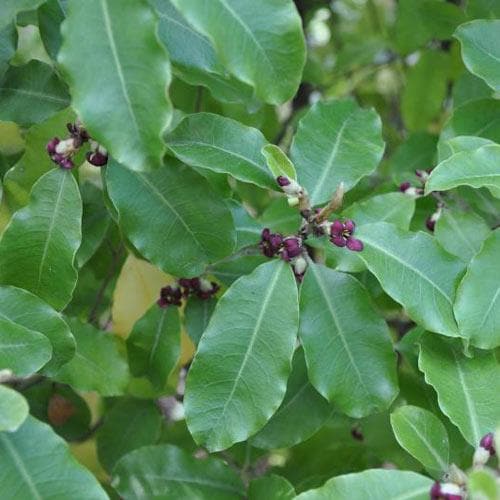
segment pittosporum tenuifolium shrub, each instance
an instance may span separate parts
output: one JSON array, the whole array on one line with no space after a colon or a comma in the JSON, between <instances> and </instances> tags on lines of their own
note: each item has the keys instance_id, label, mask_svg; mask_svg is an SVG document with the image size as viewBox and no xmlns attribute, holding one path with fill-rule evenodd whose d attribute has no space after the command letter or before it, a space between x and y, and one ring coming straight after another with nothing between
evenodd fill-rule
<instances>
[{"instance_id":1,"label":"pittosporum tenuifolium shrub","mask_svg":"<svg viewBox=\"0 0 500 500\"><path fill-rule=\"evenodd\" d=\"M497 453L500 439L500 1L471 0L4 0L0 1L0 500L194 499L308 500L499 500L500 482Z\"/></svg>"}]
</instances>

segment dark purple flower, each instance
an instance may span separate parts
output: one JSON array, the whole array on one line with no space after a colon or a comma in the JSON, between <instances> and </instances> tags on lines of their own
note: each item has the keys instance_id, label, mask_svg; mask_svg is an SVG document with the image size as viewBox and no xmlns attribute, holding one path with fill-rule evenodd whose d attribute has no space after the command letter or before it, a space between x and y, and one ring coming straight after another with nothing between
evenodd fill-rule
<instances>
[{"instance_id":1,"label":"dark purple flower","mask_svg":"<svg viewBox=\"0 0 500 500\"><path fill-rule=\"evenodd\" d=\"M284 251L285 250L286 250L289 258L293 258L296 257L302 253L301 239L295 237L291 237L283 240Z\"/></svg>"},{"instance_id":2,"label":"dark purple flower","mask_svg":"<svg viewBox=\"0 0 500 500\"><path fill-rule=\"evenodd\" d=\"M271 233L269 229L265 228L262 232L261 237L260 247L264 255L271 258L277 254L282 247L283 239L282 235L278 233Z\"/></svg>"},{"instance_id":3,"label":"dark purple flower","mask_svg":"<svg viewBox=\"0 0 500 500\"><path fill-rule=\"evenodd\" d=\"M56 154L56 146L59 144L60 140L59 138L55 137L54 137L47 143L46 147L47 153L51 156Z\"/></svg>"},{"instance_id":4,"label":"dark purple flower","mask_svg":"<svg viewBox=\"0 0 500 500\"><path fill-rule=\"evenodd\" d=\"M349 250L358 252L363 250L363 243L352 236L355 230L355 223L351 220L347 219L343 224L340 220L335 220L330 227L330 241L335 245L339 247L347 247Z\"/></svg>"},{"instance_id":5,"label":"dark purple flower","mask_svg":"<svg viewBox=\"0 0 500 500\"><path fill-rule=\"evenodd\" d=\"M399 187L399 190L404 193L408 190L411 186L410 182L406 181L406 182L401 183Z\"/></svg>"},{"instance_id":6,"label":"dark purple flower","mask_svg":"<svg viewBox=\"0 0 500 500\"><path fill-rule=\"evenodd\" d=\"M291 183L289 179L287 177L283 176L278 176L276 180L278 184L280 187L284 187L290 185Z\"/></svg>"},{"instance_id":7,"label":"dark purple flower","mask_svg":"<svg viewBox=\"0 0 500 500\"><path fill-rule=\"evenodd\" d=\"M87 161L91 164L97 167L99 167L103 166L107 164L108 158L108 156L103 154L98 151L94 152L87 152L86 157Z\"/></svg>"},{"instance_id":8,"label":"dark purple flower","mask_svg":"<svg viewBox=\"0 0 500 500\"><path fill-rule=\"evenodd\" d=\"M74 165L73 161L69 158L63 158L62 160L58 161L58 165L59 164L61 168L66 169L71 169L75 166Z\"/></svg>"},{"instance_id":9,"label":"dark purple flower","mask_svg":"<svg viewBox=\"0 0 500 500\"><path fill-rule=\"evenodd\" d=\"M168 285L164 287L160 290L160 297L157 303L160 307L166 307L169 305L173 305L180 306L182 302L181 303L182 297L182 291L176 283L172 285Z\"/></svg>"},{"instance_id":10,"label":"dark purple flower","mask_svg":"<svg viewBox=\"0 0 500 500\"><path fill-rule=\"evenodd\" d=\"M436 221L437 220L433 219L432 215L426 219L425 224L428 230L432 232L434 232Z\"/></svg>"},{"instance_id":11,"label":"dark purple flower","mask_svg":"<svg viewBox=\"0 0 500 500\"><path fill-rule=\"evenodd\" d=\"M494 455L496 451L495 448L494 438L494 434L490 432L481 438L480 442L480 446L489 451L490 455Z\"/></svg>"}]
</instances>

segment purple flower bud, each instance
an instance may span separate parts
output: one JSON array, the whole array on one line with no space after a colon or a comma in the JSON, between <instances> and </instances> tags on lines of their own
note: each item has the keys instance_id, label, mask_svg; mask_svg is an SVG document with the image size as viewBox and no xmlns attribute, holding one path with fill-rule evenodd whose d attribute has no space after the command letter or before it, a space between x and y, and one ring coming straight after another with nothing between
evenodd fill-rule
<instances>
[{"instance_id":1,"label":"purple flower bud","mask_svg":"<svg viewBox=\"0 0 500 500\"><path fill-rule=\"evenodd\" d=\"M344 222L344 230L351 234L354 232L355 228L355 223L351 220L349 219Z\"/></svg>"},{"instance_id":2,"label":"purple flower bud","mask_svg":"<svg viewBox=\"0 0 500 500\"><path fill-rule=\"evenodd\" d=\"M284 187L290 185L291 183L289 179L287 177L283 176L278 176L276 180L278 184L280 187Z\"/></svg>"},{"instance_id":3,"label":"purple flower bud","mask_svg":"<svg viewBox=\"0 0 500 500\"><path fill-rule=\"evenodd\" d=\"M168 307L169 303L168 304L167 300L162 297L160 297L157 301L157 305L161 307L161 308L165 308Z\"/></svg>"},{"instance_id":4,"label":"purple flower bud","mask_svg":"<svg viewBox=\"0 0 500 500\"><path fill-rule=\"evenodd\" d=\"M362 251L364 247L363 243L359 240L355 238L351 237L350 236L347 240L346 245L349 250L358 252Z\"/></svg>"},{"instance_id":5,"label":"purple flower bud","mask_svg":"<svg viewBox=\"0 0 500 500\"><path fill-rule=\"evenodd\" d=\"M62 169L71 169L75 166L74 165L73 161L69 158L63 158L62 160L58 162Z\"/></svg>"},{"instance_id":6,"label":"purple flower bud","mask_svg":"<svg viewBox=\"0 0 500 500\"><path fill-rule=\"evenodd\" d=\"M337 219L338 220L333 221L330 227L330 234L332 237L337 236L341 236L344 229L344 226L341 221Z\"/></svg>"},{"instance_id":7,"label":"purple flower bud","mask_svg":"<svg viewBox=\"0 0 500 500\"><path fill-rule=\"evenodd\" d=\"M400 184L399 189L401 192L405 193L411 186L410 182L407 181Z\"/></svg>"},{"instance_id":8,"label":"purple flower bud","mask_svg":"<svg viewBox=\"0 0 500 500\"><path fill-rule=\"evenodd\" d=\"M54 137L47 143L46 148L48 154L52 156L52 155L56 154L56 146L59 144L60 140L59 138L55 137Z\"/></svg>"},{"instance_id":9,"label":"purple flower bud","mask_svg":"<svg viewBox=\"0 0 500 500\"><path fill-rule=\"evenodd\" d=\"M425 224L426 224L427 229L432 232L433 232L435 228L436 220L431 216L429 216L426 220Z\"/></svg>"},{"instance_id":10,"label":"purple flower bud","mask_svg":"<svg viewBox=\"0 0 500 500\"><path fill-rule=\"evenodd\" d=\"M108 155L104 155L99 152L87 152L86 157L87 161L91 164L97 167L99 167L103 166L107 163L108 159Z\"/></svg>"},{"instance_id":11,"label":"purple flower bud","mask_svg":"<svg viewBox=\"0 0 500 500\"><path fill-rule=\"evenodd\" d=\"M271 234L270 229L268 228L264 228L262 231L261 235L261 239L265 241L268 241Z\"/></svg>"},{"instance_id":12,"label":"purple flower bud","mask_svg":"<svg viewBox=\"0 0 500 500\"><path fill-rule=\"evenodd\" d=\"M302 253L302 249L300 240L298 238L292 237L290 238L286 238L283 242L283 244L290 258L296 257Z\"/></svg>"},{"instance_id":13,"label":"purple flower bud","mask_svg":"<svg viewBox=\"0 0 500 500\"><path fill-rule=\"evenodd\" d=\"M330 239L331 242L338 247L345 247L347 242L346 243L346 239L343 236L339 235L334 235L336 236L332 236Z\"/></svg>"},{"instance_id":14,"label":"purple flower bud","mask_svg":"<svg viewBox=\"0 0 500 500\"><path fill-rule=\"evenodd\" d=\"M281 258L287 262L291 260L291 259L287 250L285 248L281 253Z\"/></svg>"},{"instance_id":15,"label":"purple flower bud","mask_svg":"<svg viewBox=\"0 0 500 500\"><path fill-rule=\"evenodd\" d=\"M489 433L482 437L480 441L480 446L489 451L490 455L494 455L496 451L495 449L494 442L494 435L493 433Z\"/></svg>"},{"instance_id":16,"label":"purple flower bud","mask_svg":"<svg viewBox=\"0 0 500 500\"><path fill-rule=\"evenodd\" d=\"M433 483L433 484L430 491L431 500L439 500L441 495L441 486L439 482L437 481Z\"/></svg>"},{"instance_id":17,"label":"purple flower bud","mask_svg":"<svg viewBox=\"0 0 500 500\"><path fill-rule=\"evenodd\" d=\"M269 242L273 250L278 250L281 245L282 245L283 241L283 240L282 236L278 233L274 234L271 234L269 238Z\"/></svg>"}]
</instances>

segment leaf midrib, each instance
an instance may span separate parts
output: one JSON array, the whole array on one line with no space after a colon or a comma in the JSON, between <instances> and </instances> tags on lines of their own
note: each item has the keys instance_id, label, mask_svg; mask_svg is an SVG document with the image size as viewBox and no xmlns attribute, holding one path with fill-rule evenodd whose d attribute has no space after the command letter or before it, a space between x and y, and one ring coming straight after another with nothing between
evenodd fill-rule
<instances>
[{"instance_id":1,"label":"leaf midrib","mask_svg":"<svg viewBox=\"0 0 500 500\"><path fill-rule=\"evenodd\" d=\"M42 98L49 101L58 102L62 104L68 104L71 102L67 99L64 99L53 95L31 90L16 88L4 87L0 87L0 91L11 91L11 92L38 98Z\"/></svg>"}]
</instances>

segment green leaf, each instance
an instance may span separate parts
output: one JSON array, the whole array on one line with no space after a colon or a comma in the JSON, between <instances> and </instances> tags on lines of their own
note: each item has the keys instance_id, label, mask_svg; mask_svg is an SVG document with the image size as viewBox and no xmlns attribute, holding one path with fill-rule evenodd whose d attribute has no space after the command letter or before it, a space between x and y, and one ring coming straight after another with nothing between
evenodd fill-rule
<instances>
[{"instance_id":1,"label":"green leaf","mask_svg":"<svg viewBox=\"0 0 500 500\"><path fill-rule=\"evenodd\" d=\"M464 270L465 265L460 260L444 251L430 235L422 232L412 233L399 229L391 224L381 222L374 224L361 226L356 235L364 244L364 250L358 254L379 281L384 291L403 306L411 318L428 330L450 336L460 336L452 311L456 288Z\"/></svg>"},{"instance_id":2,"label":"green leaf","mask_svg":"<svg viewBox=\"0 0 500 500\"><path fill-rule=\"evenodd\" d=\"M277 189L275 181L268 171L261 155L260 151L267 141L259 130L243 125L235 120L211 113L197 113L185 117L173 132L167 136L167 145L174 155L187 164L216 172L229 174L239 180L252 183L265 188Z\"/></svg>"},{"instance_id":3,"label":"green leaf","mask_svg":"<svg viewBox=\"0 0 500 500\"><path fill-rule=\"evenodd\" d=\"M342 411L352 417L359 418L387 409L398 393L396 370L396 361L386 324L376 312L364 287L353 277L310 262L300 293L300 321L299 334L304 349L310 380L314 387L326 398Z\"/></svg>"},{"instance_id":4,"label":"green leaf","mask_svg":"<svg viewBox=\"0 0 500 500\"><path fill-rule=\"evenodd\" d=\"M212 40L217 53L230 72L242 81L254 87L256 96L265 102L273 104L280 104L291 98L296 92L300 82L305 61L305 45L300 16L291 0L278 1L256 0L249 2L245 0L171 0L192 26Z\"/></svg>"},{"instance_id":5,"label":"green leaf","mask_svg":"<svg viewBox=\"0 0 500 500\"><path fill-rule=\"evenodd\" d=\"M212 452L227 448L233 444L245 440L261 428L277 410L285 395L287 378L290 372L298 325L298 303L295 279L289 265L282 261L274 260L258 267L252 274L239 278L220 299L199 344L197 352L188 374L185 401L186 418L189 430L197 443L202 444Z\"/></svg>"},{"instance_id":6,"label":"green leaf","mask_svg":"<svg viewBox=\"0 0 500 500\"><path fill-rule=\"evenodd\" d=\"M129 453L119 461L114 470L112 485L125 500L146 500L152 498L209 498L213 500L226 500L241 499L244 495L244 489L240 479L235 473L221 461L215 458L197 459L187 452L173 445L166 444L157 446L147 446Z\"/></svg>"},{"instance_id":7,"label":"green leaf","mask_svg":"<svg viewBox=\"0 0 500 500\"><path fill-rule=\"evenodd\" d=\"M466 7L466 12L471 19L500 18L500 4L497 3L496 0L468 0Z\"/></svg>"},{"instance_id":8,"label":"green leaf","mask_svg":"<svg viewBox=\"0 0 500 500\"><path fill-rule=\"evenodd\" d=\"M24 11L35 9L45 0L2 0L0 7L0 31L8 24L12 21L14 21L18 13Z\"/></svg>"},{"instance_id":9,"label":"green leaf","mask_svg":"<svg viewBox=\"0 0 500 500\"><path fill-rule=\"evenodd\" d=\"M484 220L479 216L473 212L463 212L445 208L441 214L435 225L434 235L439 243L445 250L461 259L467 264L479 250L483 242L490 234L490 229Z\"/></svg>"},{"instance_id":10,"label":"green leaf","mask_svg":"<svg viewBox=\"0 0 500 500\"><path fill-rule=\"evenodd\" d=\"M500 145L494 144L483 146L473 151L464 151L456 154L438 164L431 174L426 184L425 188L426 194L435 191L445 191L461 185L467 185L476 188L487 187L495 197L500 198L500 170L498 167L500 160Z\"/></svg>"},{"instance_id":11,"label":"green leaf","mask_svg":"<svg viewBox=\"0 0 500 500\"><path fill-rule=\"evenodd\" d=\"M27 402L23 395L16 391L4 385L0 385L0 432L5 431L12 432L16 431L25 420L29 413L29 407Z\"/></svg>"},{"instance_id":12,"label":"green leaf","mask_svg":"<svg viewBox=\"0 0 500 500\"><path fill-rule=\"evenodd\" d=\"M63 319L60 314L36 296L24 290L9 286L0 286L0 318L10 321L18 326L44 335L50 342L52 346L52 358L44 368L43 373L50 375L62 365L71 359L75 352L75 342L68 326Z\"/></svg>"},{"instance_id":13,"label":"green leaf","mask_svg":"<svg viewBox=\"0 0 500 500\"><path fill-rule=\"evenodd\" d=\"M495 429L498 423L498 410L500 406L500 392L494 389L495 381L499 380L500 374L500 368L493 352L475 351L472 358L464 356L458 340L444 338L436 335L426 334L420 341L419 369L424 372L426 382L433 386L437 393L439 406L444 414L457 426L464 437L472 446L477 447L481 438L487 433Z\"/></svg>"},{"instance_id":14,"label":"green leaf","mask_svg":"<svg viewBox=\"0 0 500 500\"><path fill-rule=\"evenodd\" d=\"M469 102L492 97L493 91L484 81L468 72L464 72L455 82L452 88L452 93L453 107L457 108Z\"/></svg>"},{"instance_id":15,"label":"green leaf","mask_svg":"<svg viewBox=\"0 0 500 500\"><path fill-rule=\"evenodd\" d=\"M476 469L470 472L468 476L467 490L470 495L471 500L497 500L500 496L500 486L493 471L484 468L482 469Z\"/></svg>"},{"instance_id":16,"label":"green leaf","mask_svg":"<svg viewBox=\"0 0 500 500\"><path fill-rule=\"evenodd\" d=\"M321 488L307 491L297 496L297 500L359 500L363 499L378 500L428 500L429 492L433 482L431 479L414 472L395 470L372 469L357 473L353 473L335 477L326 482Z\"/></svg>"},{"instance_id":17,"label":"green leaf","mask_svg":"<svg viewBox=\"0 0 500 500\"><path fill-rule=\"evenodd\" d=\"M194 171L179 164L176 160L168 159L164 165L149 173L134 172L113 161L106 168L106 182L109 195L119 214L119 225L134 245L146 258L166 272L179 276L195 276L201 274L208 263L216 261L230 254L235 246L235 232L231 214L225 203L212 190L205 179ZM155 230L150 232L151 222L154 221Z\"/></svg>"},{"instance_id":18,"label":"green leaf","mask_svg":"<svg viewBox=\"0 0 500 500\"><path fill-rule=\"evenodd\" d=\"M500 250L500 230L497 229L487 238L478 254L472 258L465 275L458 289L454 310L461 336L467 338L474 346L484 349L492 349L500 345L500 284L498 280L499 266L498 258Z\"/></svg>"},{"instance_id":19,"label":"green leaf","mask_svg":"<svg viewBox=\"0 0 500 500\"><path fill-rule=\"evenodd\" d=\"M108 210L105 205L102 191L90 182L86 182L80 187L83 204L82 231L82 243L76 254L76 260L79 268L83 267L86 262L91 258L98 249L105 237L111 222Z\"/></svg>"},{"instance_id":20,"label":"green leaf","mask_svg":"<svg viewBox=\"0 0 500 500\"><path fill-rule=\"evenodd\" d=\"M473 136L457 136L445 141L440 142L438 146L438 164L449 158L455 154L468 151L471 152L483 146L495 144L493 141L481 137Z\"/></svg>"},{"instance_id":21,"label":"green leaf","mask_svg":"<svg viewBox=\"0 0 500 500\"><path fill-rule=\"evenodd\" d=\"M265 158L269 169L275 179L281 175L290 179L296 180L297 176L294 165L282 150L277 146L273 144L268 144L262 148L261 153Z\"/></svg>"},{"instance_id":22,"label":"green leaf","mask_svg":"<svg viewBox=\"0 0 500 500\"><path fill-rule=\"evenodd\" d=\"M0 120L11 121L24 125L41 122L69 105L70 99L66 85L61 81L52 67L40 61L34 60L23 66L11 66L4 76L0 81Z\"/></svg>"},{"instance_id":23,"label":"green leaf","mask_svg":"<svg viewBox=\"0 0 500 500\"><path fill-rule=\"evenodd\" d=\"M10 370L17 376L24 376L33 374L46 364L51 359L52 353L52 349L49 340L43 335L35 331L30 330L7 319L0 318L0 370Z\"/></svg>"},{"instance_id":24,"label":"green leaf","mask_svg":"<svg viewBox=\"0 0 500 500\"><path fill-rule=\"evenodd\" d=\"M107 0L88 0L83 2L72 0L68 3L67 17L62 26L63 43L60 50L58 60L69 84L72 97L72 105L92 136L106 147L117 161L134 170L146 170L161 164L165 149L161 136L171 120L172 108L165 92L170 80L170 65L166 51L157 39L158 18L145 0L125 0L118 2Z\"/></svg>"},{"instance_id":25,"label":"green leaf","mask_svg":"<svg viewBox=\"0 0 500 500\"><path fill-rule=\"evenodd\" d=\"M160 19L159 32L160 38L168 50L173 66L174 74L191 85L201 85L209 89L216 99L228 102L241 102L246 103L252 100L253 88L230 75L216 56L215 50L209 38L195 30L172 4L170 0L152 0Z\"/></svg>"},{"instance_id":26,"label":"green leaf","mask_svg":"<svg viewBox=\"0 0 500 500\"><path fill-rule=\"evenodd\" d=\"M2 465L0 472L0 493L3 499L7 500L22 499L37 499L90 498L97 500L107 500L108 497L94 476L73 457L66 442L55 434L49 426L29 416L18 430L14 433L0 433L0 461ZM35 452L33 446L40 443Z\"/></svg>"},{"instance_id":27,"label":"green leaf","mask_svg":"<svg viewBox=\"0 0 500 500\"><path fill-rule=\"evenodd\" d=\"M54 378L60 382L68 384L74 388L83 391L96 391L103 396L111 396L123 394L129 382L129 375L128 368L123 351L123 346L119 345L119 338L112 334L100 331L89 324L81 323L79 319L68 318L68 322L75 337L76 343L76 353L74 358L60 369Z\"/></svg>"},{"instance_id":28,"label":"green leaf","mask_svg":"<svg viewBox=\"0 0 500 500\"><path fill-rule=\"evenodd\" d=\"M373 109L362 109L352 99L315 103L300 121L291 148L290 155L297 171L299 183L307 189L313 206L329 201L339 184L343 182L346 191L350 189L363 177L374 171L382 157L384 149L384 143L381 136L381 119Z\"/></svg>"},{"instance_id":29,"label":"green leaf","mask_svg":"<svg viewBox=\"0 0 500 500\"><path fill-rule=\"evenodd\" d=\"M33 187L28 205L15 213L0 239L0 283L13 285L30 291L58 310L62 310L70 302L77 279L77 272L74 266L75 255L81 242L81 230L82 204L78 186L71 172L57 168L50 171L41 177Z\"/></svg>"},{"instance_id":30,"label":"green leaf","mask_svg":"<svg viewBox=\"0 0 500 500\"><path fill-rule=\"evenodd\" d=\"M280 476L273 474L270 475L254 479L249 483L248 500L260 500L266 498L271 498L274 500L292 500L297 496L291 483L286 479Z\"/></svg>"},{"instance_id":31,"label":"green leaf","mask_svg":"<svg viewBox=\"0 0 500 500\"><path fill-rule=\"evenodd\" d=\"M180 325L178 309L174 307L162 308L155 303L134 326L132 331L127 338L127 350L130 369L134 376L146 376L158 390L164 388L170 374L175 367L180 354Z\"/></svg>"},{"instance_id":32,"label":"green leaf","mask_svg":"<svg viewBox=\"0 0 500 500\"><path fill-rule=\"evenodd\" d=\"M16 52L18 36L15 24L11 23L12 24L7 24L2 28L0 30L0 78L2 78L5 72L9 67L9 62L12 58Z\"/></svg>"},{"instance_id":33,"label":"green leaf","mask_svg":"<svg viewBox=\"0 0 500 500\"><path fill-rule=\"evenodd\" d=\"M443 101L446 96L447 90L450 59L449 55L443 52L428 50L422 53L417 63L408 70L406 84L402 93L401 110L403 119L407 128L412 131L425 130L431 121L438 116L442 108Z\"/></svg>"},{"instance_id":34,"label":"green leaf","mask_svg":"<svg viewBox=\"0 0 500 500\"><path fill-rule=\"evenodd\" d=\"M291 373L288 382L285 397L280 407L267 423L251 440L252 446L265 449L288 448L308 439L323 425L334 410L323 397L317 392L309 381L303 350L298 348L294 355Z\"/></svg>"},{"instance_id":35,"label":"green leaf","mask_svg":"<svg viewBox=\"0 0 500 500\"><path fill-rule=\"evenodd\" d=\"M466 67L472 73L483 79L492 88L498 92L500 89L500 20L489 20L479 19L460 25L455 33L455 37L460 41L462 48L462 57Z\"/></svg>"},{"instance_id":36,"label":"green leaf","mask_svg":"<svg viewBox=\"0 0 500 500\"><path fill-rule=\"evenodd\" d=\"M33 126L28 131L26 137L26 147L23 155L19 160L6 174L4 178L4 182L5 194L10 207L17 207L26 205L29 200L29 194L36 181L45 173L54 169L54 164L50 158L46 151L46 145L51 138L55 136L63 136L67 134L66 123L74 121L75 116L71 109L67 109L58 113L44 122Z\"/></svg>"},{"instance_id":37,"label":"green leaf","mask_svg":"<svg viewBox=\"0 0 500 500\"><path fill-rule=\"evenodd\" d=\"M134 450L141 447L154 444L159 439L162 422L162 418L158 408L153 400L127 399L121 399L105 414L103 426L98 431L96 440L98 457L100 462L109 473L121 457Z\"/></svg>"},{"instance_id":38,"label":"green leaf","mask_svg":"<svg viewBox=\"0 0 500 500\"><path fill-rule=\"evenodd\" d=\"M390 419L392 428L398 442L402 447L423 464L426 468L444 473L448 471L449 457L449 443L446 429L442 422L434 414L427 410L414 406L407 405L399 407L391 414Z\"/></svg>"},{"instance_id":39,"label":"green leaf","mask_svg":"<svg viewBox=\"0 0 500 500\"><path fill-rule=\"evenodd\" d=\"M263 228L261 223L254 219L241 204L233 200L228 200L232 215L236 226L237 240L236 246L234 251L236 252L246 247L257 245L261 238L261 233Z\"/></svg>"},{"instance_id":40,"label":"green leaf","mask_svg":"<svg viewBox=\"0 0 500 500\"><path fill-rule=\"evenodd\" d=\"M261 254L247 254L243 253L242 255L238 254L218 262L211 266L210 269L211 274L225 285L228 286L232 284L235 280L244 275L247 275L254 271L259 265L268 262L268 258Z\"/></svg>"},{"instance_id":41,"label":"green leaf","mask_svg":"<svg viewBox=\"0 0 500 500\"><path fill-rule=\"evenodd\" d=\"M447 122L441 133L440 142L450 139L457 136L479 136L500 143L500 122L498 118L500 111L500 101L495 99L481 99L469 102L455 109L452 116Z\"/></svg>"},{"instance_id":42,"label":"green leaf","mask_svg":"<svg viewBox=\"0 0 500 500\"><path fill-rule=\"evenodd\" d=\"M437 0L400 0L398 3L397 17L394 30L395 41L398 49L401 53L405 55L423 46L432 39L436 39L443 40L450 39L456 27L466 20L462 9L455 5Z\"/></svg>"},{"instance_id":43,"label":"green leaf","mask_svg":"<svg viewBox=\"0 0 500 500\"><path fill-rule=\"evenodd\" d=\"M38 24L41 39L46 50L50 57L55 60L59 51L62 41L62 36L60 32L60 28L61 24L65 18L65 1L64 4L59 0L46 0L38 9Z\"/></svg>"},{"instance_id":44,"label":"green leaf","mask_svg":"<svg viewBox=\"0 0 500 500\"><path fill-rule=\"evenodd\" d=\"M196 346L198 344L202 334L207 327L212 314L216 305L216 300L212 299L200 299L195 296L188 299L184 312L185 327L189 336Z\"/></svg>"}]
</instances>

